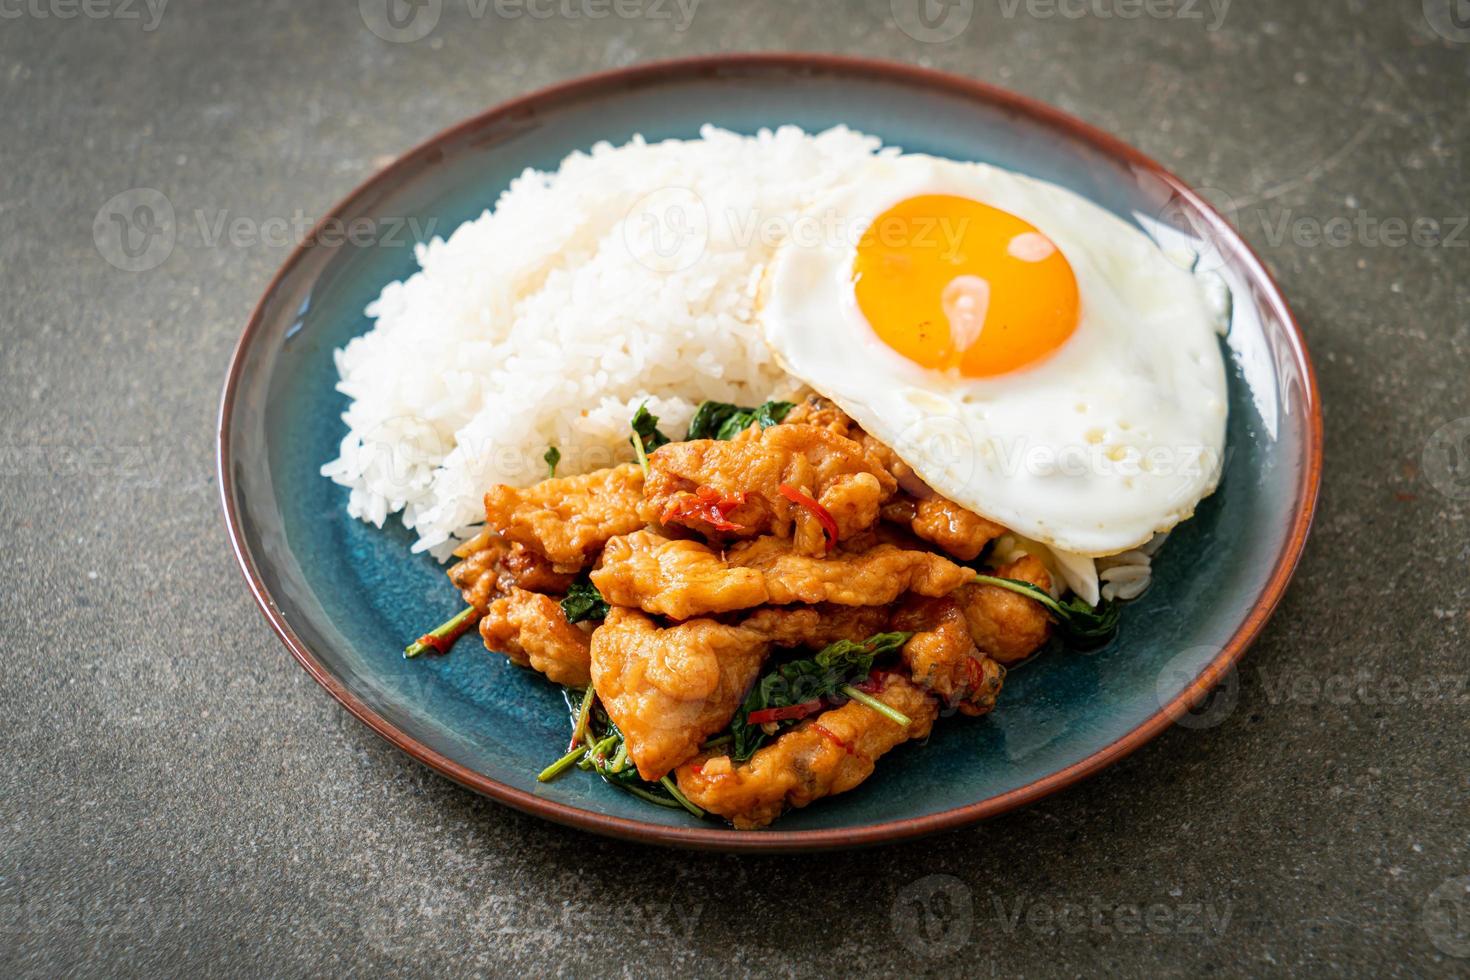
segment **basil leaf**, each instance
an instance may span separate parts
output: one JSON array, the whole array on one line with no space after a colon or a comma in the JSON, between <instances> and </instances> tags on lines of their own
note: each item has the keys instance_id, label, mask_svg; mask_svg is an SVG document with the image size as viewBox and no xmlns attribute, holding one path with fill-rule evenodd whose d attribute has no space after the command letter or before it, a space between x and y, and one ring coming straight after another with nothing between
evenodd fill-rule
<instances>
[{"instance_id":1,"label":"basil leaf","mask_svg":"<svg viewBox=\"0 0 1470 980\"><path fill-rule=\"evenodd\" d=\"M723 425L733 416L745 410L733 404L710 401L700 403L691 419L686 437L687 440L711 439L718 438L718 433Z\"/></svg>"},{"instance_id":2,"label":"basil leaf","mask_svg":"<svg viewBox=\"0 0 1470 980\"><path fill-rule=\"evenodd\" d=\"M754 422L762 429L768 428L782 422L794 407L794 403L782 401L769 401L756 408L754 415Z\"/></svg>"},{"instance_id":3,"label":"basil leaf","mask_svg":"<svg viewBox=\"0 0 1470 980\"><path fill-rule=\"evenodd\" d=\"M758 425L763 429L780 423L794 407L793 403L782 401L770 401L752 409L727 403L706 401L699 406L690 422L687 439L708 439L729 440L753 424Z\"/></svg>"},{"instance_id":4,"label":"basil leaf","mask_svg":"<svg viewBox=\"0 0 1470 980\"><path fill-rule=\"evenodd\" d=\"M758 680L731 721L730 730L732 737L731 758L737 762L747 761L768 737L763 727L749 724L749 714L765 709L787 707L817 700L835 699L843 687L866 678L877 659L897 652L914 634L907 632L879 633L862 642L843 640L830 644L811 658L788 661L775 666Z\"/></svg>"},{"instance_id":5,"label":"basil leaf","mask_svg":"<svg viewBox=\"0 0 1470 980\"><path fill-rule=\"evenodd\" d=\"M550 446L543 457L548 466L548 479L555 478L556 468L560 461L561 457L559 450L556 446Z\"/></svg>"},{"instance_id":6,"label":"basil leaf","mask_svg":"<svg viewBox=\"0 0 1470 980\"><path fill-rule=\"evenodd\" d=\"M573 624L586 620L601 620L606 618L609 607L597 588L586 578L575 581L569 588L567 596L561 600L560 605L568 622Z\"/></svg>"},{"instance_id":7,"label":"basil leaf","mask_svg":"<svg viewBox=\"0 0 1470 980\"><path fill-rule=\"evenodd\" d=\"M817 654L814 659L817 664L828 671L840 672L847 676L867 675L871 671L874 661L889 654L896 653L914 635L909 632L879 633L860 643L848 640L841 640L829 645ZM847 681L837 684L839 688Z\"/></svg>"},{"instance_id":8,"label":"basil leaf","mask_svg":"<svg viewBox=\"0 0 1470 980\"><path fill-rule=\"evenodd\" d=\"M650 454L671 440L657 428L659 417L649 412L645 403L638 408L633 417L630 424L633 431L639 438L642 444L644 452ZM629 442L633 443L631 436Z\"/></svg>"}]
</instances>

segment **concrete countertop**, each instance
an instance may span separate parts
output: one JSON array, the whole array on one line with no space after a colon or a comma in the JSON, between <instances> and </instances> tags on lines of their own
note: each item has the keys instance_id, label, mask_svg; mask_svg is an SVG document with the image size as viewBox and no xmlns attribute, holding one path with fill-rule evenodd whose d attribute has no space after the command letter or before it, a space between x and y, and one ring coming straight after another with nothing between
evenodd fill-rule
<instances>
[{"instance_id":1,"label":"concrete countertop","mask_svg":"<svg viewBox=\"0 0 1470 980\"><path fill-rule=\"evenodd\" d=\"M1466 975L1470 965L1470 343L1469 29L1455 0L942 0L926 22L912 0L426 1L440 20L413 43L388 42L366 27L386 0L289 3L28 0L0 5L0 595L5 761L0 767L0 973L423 973L1139 975ZM1326 477L1317 525L1293 589L1241 669L1238 707L1214 729L1170 732L1106 774L1022 812L964 831L870 852L761 859L682 854L602 840L525 817L461 790L378 741L293 664L250 600L224 540L212 470L213 419L228 354L253 303L286 253L285 243L206 235L218 221L318 215L359 181L420 139L501 99L590 70L700 52L781 48L880 56L972 75L1056 104L1142 148L1221 202L1280 279L1312 346L1327 410ZM104 260L92 223L109 198L137 186L160 189L193 228L156 269L132 274Z\"/></svg>"}]
</instances>

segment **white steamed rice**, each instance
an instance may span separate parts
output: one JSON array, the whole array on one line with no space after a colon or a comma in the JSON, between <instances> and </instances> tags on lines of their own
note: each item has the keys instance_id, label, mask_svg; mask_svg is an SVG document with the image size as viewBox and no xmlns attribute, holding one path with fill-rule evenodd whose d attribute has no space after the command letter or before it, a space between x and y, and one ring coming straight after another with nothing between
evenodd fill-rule
<instances>
[{"instance_id":1,"label":"white steamed rice","mask_svg":"<svg viewBox=\"0 0 1470 980\"><path fill-rule=\"evenodd\" d=\"M793 220L820 195L839 185L881 150L879 140L839 127L812 137L791 126L748 137L706 126L697 140L598 146L569 156L554 174L526 170L482 216L416 249L420 272L387 286L366 311L376 326L335 353L340 389L353 400L343 417L350 430L323 475L350 489L349 513L379 526L395 511L418 536L414 548L443 557L482 520L482 494L494 483L526 486L545 476L544 452L554 444L562 454L558 475L584 472L630 457L628 419L645 399L670 434L683 431L695 405L706 398L753 405L796 386L775 363L752 319L762 269Z\"/></svg>"}]
</instances>

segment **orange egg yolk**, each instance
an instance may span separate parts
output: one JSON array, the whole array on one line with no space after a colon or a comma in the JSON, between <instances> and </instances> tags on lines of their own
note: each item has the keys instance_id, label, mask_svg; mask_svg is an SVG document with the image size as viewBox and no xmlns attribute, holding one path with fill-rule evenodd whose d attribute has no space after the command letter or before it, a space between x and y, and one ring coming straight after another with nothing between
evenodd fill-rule
<instances>
[{"instance_id":1,"label":"orange egg yolk","mask_svg":"<svg viewBox=\"0 0 1470 980\"><path fill-rule=\"evenodd\" d=\"M854 288L859 308L879 337L894 350L927 369L954 370L967 377L987 377L1009 372L1046 358L1073 334L1079 319L1079 293L1072 268L1059 249L1031 224L1009 213L969 199L947 195L925 195L904 200L883 213L866 231L859 242L853 270Z\"/></svg>"}]
</instances>

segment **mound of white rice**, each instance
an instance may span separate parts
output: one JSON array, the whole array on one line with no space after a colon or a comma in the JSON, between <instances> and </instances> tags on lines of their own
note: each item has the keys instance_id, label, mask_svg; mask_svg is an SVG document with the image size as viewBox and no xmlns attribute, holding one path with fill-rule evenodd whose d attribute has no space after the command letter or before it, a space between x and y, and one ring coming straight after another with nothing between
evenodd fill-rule
<instances>
[{"instance_id":1,"label":"mound of white rice","mask_svg":"<svg viewBox=\"0 0 1470 980\"><path fill-rule=\"evenodd\" d=\"M753 307L763 267L801 212L879 153L880 141L840 127L812 137L791 126L748 137L706 126L697 140L598 146L569 156L554 174L526 170L482 216L416 250L421 272L387 286L366 311L376 326L335 353L341 390L353 400L343 417L350 431L322 474L351 489L348 512L379 526L395 511L418 536L415 548L443 557L482 520L482 495L494 483L528 485L546 476L545 452L553 445L562 453L558 476L587 471L630 457L629 418L645 399L667 433L680 434L700 400L754 404L794 389L794 382L775 364L753 322Z\"/></svg>"}]
</instances>

